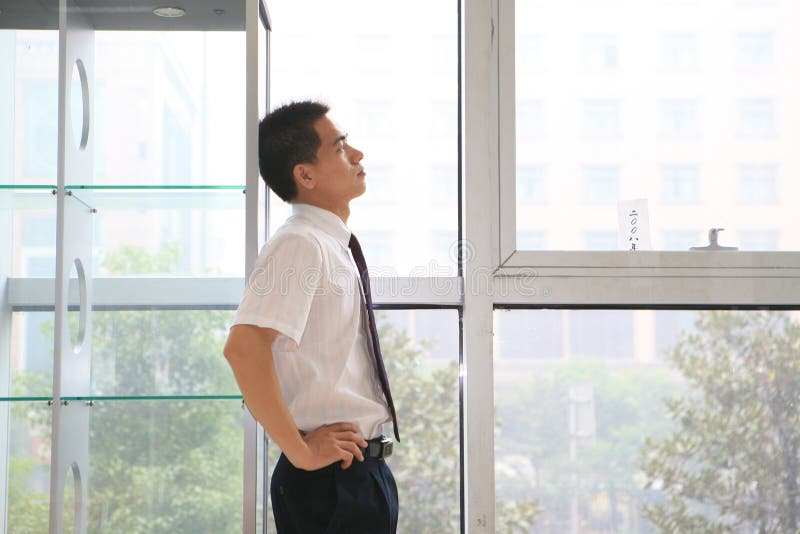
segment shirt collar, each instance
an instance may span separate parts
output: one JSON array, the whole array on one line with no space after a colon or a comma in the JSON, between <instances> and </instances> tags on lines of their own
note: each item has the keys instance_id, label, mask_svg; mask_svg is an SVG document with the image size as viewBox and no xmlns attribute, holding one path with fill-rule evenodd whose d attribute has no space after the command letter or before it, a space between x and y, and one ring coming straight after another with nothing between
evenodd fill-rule
<instances>
[{"instance_id":1,"label":"shirt collar","mask_svg":"<svg viewBox=\"0 0 800 534\"><path fill-rule=\"evenodd\" d=\"M322 208L308 204L292 203L292 212L293 216L300 216L309 220L315 225L333 237L345 247L349 246L351 232L341 219L341 218L332 212Z\"/></svg>"}]
</instances>

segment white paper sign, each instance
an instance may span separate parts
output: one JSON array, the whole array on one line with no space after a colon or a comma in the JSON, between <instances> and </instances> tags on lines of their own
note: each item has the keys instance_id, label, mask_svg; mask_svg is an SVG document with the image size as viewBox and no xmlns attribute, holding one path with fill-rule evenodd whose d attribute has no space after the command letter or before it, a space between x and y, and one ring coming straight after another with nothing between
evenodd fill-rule
<instances>
[{"instance_id":1,"label":"white paper sign","mask_svg":"<svg viewBox=\"0 0 800 534\"><path fill-rule=\"evenodd\" d=\"M618 201L619 230L618 234L620 250L650 250L651 248L648 203L647 199L633 199Z\"/></svg>"}]
</instances>

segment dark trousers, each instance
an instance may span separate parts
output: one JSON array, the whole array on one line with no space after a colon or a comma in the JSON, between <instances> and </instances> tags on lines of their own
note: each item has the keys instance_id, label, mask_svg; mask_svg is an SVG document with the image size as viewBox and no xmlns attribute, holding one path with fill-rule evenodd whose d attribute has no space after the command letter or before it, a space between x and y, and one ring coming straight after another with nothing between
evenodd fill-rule
<instances>
[{"instance_id":1,"label":"dark trousers","mask_svg":"<svg viewBox=\"0 0 800 534\"><path fill-rule=\"evenodd\" d=\"M355 459L349 469L343 470L338 462L317 471L307 471L295 468L282 453L273 472L271 483L271 494L274 517L278 534L336 534L384 534L397 532L398 502L396 483L390 469L382 459L365 459L363 463Z\"/></svg>"}]
</instances>

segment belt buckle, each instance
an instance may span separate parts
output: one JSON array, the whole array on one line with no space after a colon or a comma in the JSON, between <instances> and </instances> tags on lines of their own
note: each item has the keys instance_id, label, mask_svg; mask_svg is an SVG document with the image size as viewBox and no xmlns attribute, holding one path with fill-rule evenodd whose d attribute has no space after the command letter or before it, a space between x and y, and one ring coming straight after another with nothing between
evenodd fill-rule
<instances>
[{"instance_id":1,"label":"belt buckle","mask_svg":"<svg viewBox=\"0 0 800 534\"><path fill-rule=\"evenodd\" d=\"M382 435L379 441L370 441L367 448L364 449L365 455L371 458L380 459L387 458L392 455L393 449L393 443L391 439Z\"/></svg>"},{"instance_id":2,"label":"belt buckle","mask_svg":"<svg viewBox=\"0 0 800 534\"><path fill-rule=\"evenodd\" d=\"M392 455L393 449L393 443L391 439L385 436L383 436L380 442L381 448L381 453L380 458L387 458Z\"/></svg>"}]
</instances>

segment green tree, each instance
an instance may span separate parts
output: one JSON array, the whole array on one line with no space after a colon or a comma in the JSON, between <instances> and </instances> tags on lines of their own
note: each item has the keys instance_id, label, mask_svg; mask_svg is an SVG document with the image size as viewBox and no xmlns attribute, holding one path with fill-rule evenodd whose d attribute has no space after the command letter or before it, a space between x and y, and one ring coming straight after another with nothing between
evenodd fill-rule
<instances>
[{"instance_id":1,"label":"green tree","mask_svg":"<svg viewBox=\"0 0 800 534\"><path fill-rule=\"evenodd\" d=\"M645 514L661 532L731 532L794 533L800 531L800 495L798 491L800 467L800 327L788 314L776 312L735 312L715 311L701 314L696 322L697 332L683 339L672 353L671 360L688 381L689 393L667 401L668 413L675 430L663 439L649 439L642 458L642 465L647 474L649 487L659 489L665 497L664 502L643 506Z\"/></svg>"},{"instance_id":2,"label":"green tree","mask_svg":"<svg viewBox=\"0 0 800 534\"><path fill-rule=\"evenodd\" d=\"M549 368L537 368L536 373L520 372L509 382L496 389L497 418L500 424L496 435L498 504L539 500L544 513L536 525L535 532L561 533L569 529L571 497L577 495L579 519L583 528L592 531L615 532L645 528L632 518L636 502L650 498L651 491L644 490L638 476L637 457L648 436L665 434L667 430L662 399L678 387L676 377L661 366L618 367L597 359L572 359ZM596 435L592 443L579 442L574 462L570 458L569 409L569 390L573 385L592 384L595 409Z\"/></svg>"}]
</instances>

